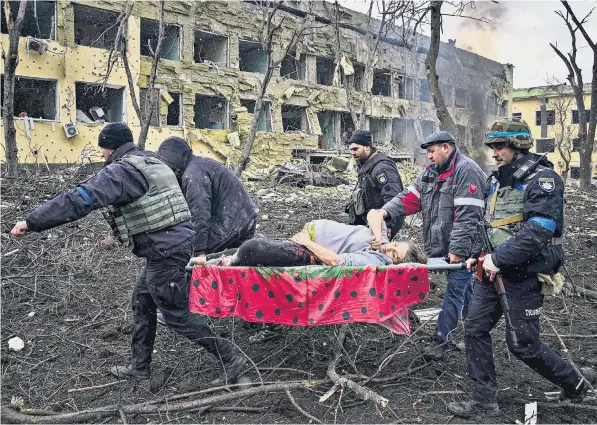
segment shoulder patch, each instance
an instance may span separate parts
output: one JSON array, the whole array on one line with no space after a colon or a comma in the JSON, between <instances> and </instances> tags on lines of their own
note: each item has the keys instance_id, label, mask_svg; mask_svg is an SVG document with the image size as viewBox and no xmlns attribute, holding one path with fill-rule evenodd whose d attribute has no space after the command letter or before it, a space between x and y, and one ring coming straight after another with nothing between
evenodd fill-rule
<instances>
[{"instance_id":1,"label":"shoulder patch","mask_svg":"<svg viewBox=\"0 0 597 425\"><path fill-rule=\"evenodd\" d=\"M387 178L385 174L386 173L380 173L375 176L379 183L381 184L385 184L387 182Z\"/></svg>"},{"instance_id":2,"label":"shoulder patch","mask_svg":"<svg viewBox=\"0 0 597 425\"><path fill-rule=\"evenodd\" d=\"M469 184L469 193L473 195L475 195L477 193L477 189L478 189L477 185L471 184Z\"/></svg>"},{"instance_id":3,"label":"shoulder patch","mask_svg":"<svg viewBox=\"0 0 597 425\"><path fill-rule=\"evenodd\" d=\"M547 192L551 192L554 190L555 186L555 181L553 177L543 177L538 179L539 185L543 190Z\"/></svg>"}]
</instances>

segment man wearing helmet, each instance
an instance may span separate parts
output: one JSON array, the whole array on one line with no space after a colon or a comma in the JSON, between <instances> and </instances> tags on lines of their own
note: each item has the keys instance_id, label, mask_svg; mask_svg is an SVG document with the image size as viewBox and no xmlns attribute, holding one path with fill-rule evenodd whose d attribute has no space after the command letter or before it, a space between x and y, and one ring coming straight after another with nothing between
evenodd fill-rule
<instances>
[{"instance_id":1,"label":"man wearing helmet","mask_svg":"<svg viewBox=\"0 0 597 425\"><path fill-rule=\"evenodd\" d=\"M375 210L370 214L379 214L393 223L393 228L400 228L404 220L405 216L421 212L423 223L423 236L426 254L430 257L448 257L450 262L455 263L462 262L476 252L473 247L476 225L483 216L483 194L485 190L486 176L478 165L456 149L454 136L445 131L438 131L429 136L420 147L427 151L427 156L431 163L416 179L412 185L383 206L381 210ZM425 356L434 360L440 360L452 348L453 330L457 328L461 313L465 318L472 293L472 272L465 270L448 273L448 283L441 312L437 320L435 337L431 345L425 351Z\"/></svg>"},{"instance_id":2,"label":"man wearing helmet","mask_svg":"<svg viewBox=\"0 0 597 425\"><path fill-rule=\"evenodd\" d=\"M469 375L474 381L472 397L468 401L450 403L447 410L458 416L466 417L482 412L499 412L496 400L497 385L490 332L495 327L503 313L496 289L492 281L498 272L501 276L509 302L512 325L517 338L515 345L507 333L506 341L510 352L544 377L562 388L561 398L581 402L588 389L586 381L595 381L595 374L591 368L581 368L582 376L578 376L569 363L539 341L540 326L539 317L543 304L543 294L554 275L563 263L564 257L561 241L564 228L564 184L547 160L529 153L533 140L527 122L503 119L493 124L486 136L485 143L491 151L499 169L491 175L486 196L485 218L490 224L488 235L495 250L493 254L483 257L484 278L475 283L473 298L465 325L465 346ZM477 261L471 258L467 263L471 266ZM546 274L539 280L538 274Z\"/></svg>"}]
</instances>

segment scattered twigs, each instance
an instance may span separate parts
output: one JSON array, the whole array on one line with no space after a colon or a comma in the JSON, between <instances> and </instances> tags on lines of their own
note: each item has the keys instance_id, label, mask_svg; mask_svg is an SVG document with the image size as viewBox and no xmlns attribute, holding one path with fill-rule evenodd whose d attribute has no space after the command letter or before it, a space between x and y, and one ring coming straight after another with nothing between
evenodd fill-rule
<instances>
[{"instance_id":1,"label":"scattered twigs","mask_svg":"<svg viewBox=\"0 0 597 425\"><path fill-rule=\"evenodd\" d=\"M568 349L564 343L562 338L560 336L555 327L545 313L542 313L542 315L552 329L554 333L557 337L559 341L566 358L579 377L581 378L592 392L593 394L597 394L594 389L592 385L589 381L584 378L583 374L582 374L572 358Z\"/></svg>"},{"instance_id":2,"label":"scattered twigs","mask_svg":"<svg viewBox=\"0 0 597 425\"><path fill-rule=\"evenodd\" d=\"M82 392L92 390L105 388L117 385L122 382L120 381L113 381L115 382L110 382L108 383L95 386L77 388L73 388L68 390L67 393Z\"/></svg>"},{"instance_id":3,"label":"scattered twigs","mask_svg":"<svg viewBox=\"0 0 597 425\"><path fill-rule=\"evenodd\" d=\"M286 389L286 394L292 405L304 416L308 418L312 421L318 423L322 423L322 421L317 418L306 411L296 402L291 393L289 389Z\"/></svg>"}]
</instances>

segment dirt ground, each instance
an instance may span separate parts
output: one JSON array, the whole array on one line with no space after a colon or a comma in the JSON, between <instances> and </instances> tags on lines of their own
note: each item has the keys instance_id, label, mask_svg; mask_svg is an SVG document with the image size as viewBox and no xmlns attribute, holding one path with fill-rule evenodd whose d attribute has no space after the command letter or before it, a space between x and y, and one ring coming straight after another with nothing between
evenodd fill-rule
<instances>
[{"instance_id":1,"label":"dirt ground","mask_svg":"<svg viewBox=\"0 0 597 425\"><path fill-rule=\"evenodd\" d=\"M128 362L131 327L131 292L142 262L123 248L104 248L98 241L110 231L98 212L82 220L41 234L33 234L16 243L7 235L17 219L24 219L33 208L89 174L90 167L61 170L50 175L45 171L17 181L2 180L2 244L1 329L2 405L21 399L22 407L65 413L117 404L123 406L139 403L191 401L220 394L231 396L229 391L210 392L208 382L218 374L219 367L214 358L162 325L158 329L150 383L119 382L107 372L111 366ZM581 407L548 401L543 393L558 389L507 353L503 321L494 332L494 349L498 371L500 415L492 417L476 417L469 421L452 417L446 410L446 403L464 398L471 388L463 353L455 350L444 363L426 363L420 355L434 328L424 325L413 337L397 336L376 325L350 325L336 371L362 384L375 373L376 377L365 385L390 401L385 409L357 397L350 389L338 389L323 402L319 399L334 386L325 373L334 354L334 343L340 328L335 326L308 328L276 327L272 329L231 319L207 319L219 333L233 340L248 354L265 382L286 383L309 379L322 381L315 385L292 389L291 394L299 408L325 423L487 423L524 421L524 404L538 400L538 423L597 423L597 400L591 395ZM304 222L318 217L346 221L343 207L351 187L301 189L269 183L248 184L266 218L257 230L259 236L287 237L300 229ZM158 414L127 415L128 423L305 423L311 420L300 412L285 392L264 393L257 390L253 396L220 401L207 407L176 411L164 409ZM567 270L576 287L597 291L595 259L597 255L597 193L582 194L572 187L567 190ZM597 336L596 299L569 293L546 299L544 314L555 327L578 366L597 366ZM433 288L427 300L417 308L440 307L445 285L444 275L432 275ZM552 327L542 318L543 341L565 355ZM420 229L412 219L401 232L400 237L420 238ZM16 335L26 343L23 351L9 351L8 340ZM397 352L396 357L378 372L379 364L388 353ZM117 414L89 422L122 422L122 417ZM248 374L255 380L259 379L254 370ZM462 341L462 328L455 339Z\"/></svg>"}]
</instances>

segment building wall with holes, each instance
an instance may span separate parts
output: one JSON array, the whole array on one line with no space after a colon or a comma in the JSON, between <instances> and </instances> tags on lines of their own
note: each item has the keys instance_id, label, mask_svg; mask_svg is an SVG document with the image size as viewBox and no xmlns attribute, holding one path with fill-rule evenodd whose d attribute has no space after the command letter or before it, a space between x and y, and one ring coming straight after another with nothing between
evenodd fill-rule
<instances>
[{"instance_id":1,"label":"building wall with holes","mask_svg":"<svg viewBox=\"0 0 597 425\"><path fill-rule=\"evenodd\" d=\"M580 162L577 137L578 131L578 113L575 97L570 93L564 93L563 90L570 91L569 87L561 90L556 88L544 87L536 87L517 90L514 90L513 97L512 116L521 118L529 124L535 143L532 152L543 153L556 144L555 149L547 154L547 158L554 164L554 168L561 176L564 170L565 165L557 145L561 142L565 156L570 150L570 170L568 176L573 180L578 179ZM546 122L544 135L542 134L541 117L541 97L545 97ZM597 152L593 151L592 156L592 175L597 179ZM587 115L590 108L591 99L589 87L586 89L584 99ZM562 143L560 139L563 133Z\"/></svg>"},{"instance_id":2,"label":"building wall with holes","mask_svg":"<svg viewBox=\"0 0 597 425\"><path fill-rule=\"evenodd\" d=\"M168 38L157 72L156 85L161 92L147 140L147 148L154 151L162 140L171 135L185 137L197 154L209 156L234 164L248 135L254 99L258 96L264 70L263 56L258 43L264 14L259 5L238 1L167 1L165 18ZM106 72L110 46L114 38L113 29L104 24L121 12L122 2L58 1L55 6L52 34L37 34L48 47L42 55L26 46L32 42L23 36L20 41L20 63L16 72L20 78L53 80L56 85L55 117L41 119L24 110L14 113L29 116L16 118L20 160L28 162L70 163L87 159L98 160L97 136L103 125L92 115L88 102L77 111L77 102L101 100L98 94L82 89L82 83L93 84L101 83ZM309 22L312 30L275 72L265 96L266 110L261 120L251 163L249 172L268 170L288 159L293 149L340 149L345 137L353 128L349 113L347 94L336 73L334 29L329 20L334 13L334 3L316 2ZM381 43L375 59L375 72L363 82L363 66L371 50L366 38L366 15L343 8L343 24L340 29L341 54L353 64L355 84L361 87L352 94L352 102L359 105L365 96L366 127L376 131L374 138L382 148L416 159L419 143L439 126L427 85L424 65L429 39L423 35L401 41L399 34L391 34ZM453 44L442 44L438 61L441 86L448 106L458 126L458 138L473 146L481 144L483 131L490 119L508 114L511 106L513 68L460 49ZM146 87L151 68L147 42L159 13L155 2L136 2L127 28L128 54L133 74L135 97ZM111 100L122 94L122 107L106 115L111 119L118 115L138 135L140 129L130 96L130 88L122 64L117 61L105 84ZM274 42L277 55L288 41L305 11L306 3L286 2L274 21L282 24ZM63 124L76 124L79 135L66 138ZM173 98L180 109L176 119L172 110ZM373 88L372 95L363 95L363 87ZM2 33L2 43L6 51L8 37Z\"/></svg>"}]
</instances>

